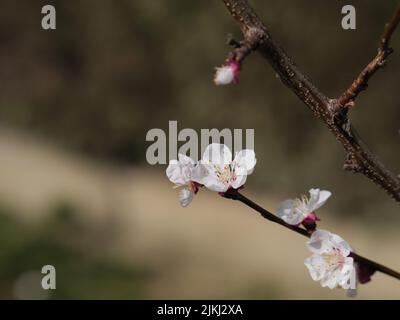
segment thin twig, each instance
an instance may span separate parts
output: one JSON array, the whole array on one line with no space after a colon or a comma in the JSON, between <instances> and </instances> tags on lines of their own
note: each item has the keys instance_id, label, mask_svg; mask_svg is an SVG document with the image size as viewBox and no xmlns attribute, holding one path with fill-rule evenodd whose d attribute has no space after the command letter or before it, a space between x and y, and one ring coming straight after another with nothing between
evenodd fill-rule
<instances>
[{"instance_id":1,"label":"thin twig","mask_svg":"<svg viewBox=\"0 0 400 320\"><path fill-rule=\"evenodd\" d=\"M297 67L282 48L273 40L266 27L250 5L248 0L222 0L232 16L236 19L242 31L244 39L241 43L242 47L236 48L229 54L229 58L233 58L241 61L253 50L257 50L268 61L284 84L294 93L311 109L315 116L323 121L338 141L340 141L347 154L344 168L351 171L361 173L383 189L398 202L400 202L400 181L399 177L387 169L365 145L353 127L347 115L347 108L339 108L337 100L329 98L318 90ZM383 48L384 50L398 22L398 13L396 13L385 29Z\"/></svg>"},{"instance_id":2,"label":"thin twig","mask_svg":"<svg viewBox=\"0 0 400 320\"><path fill-rule=\"evenodd\" d=\"M226 192L225 197L230 199L239 201L258 212L262 217L272 222L276 223L289 229L303 236L308 237L312 236L312 231L307 230L299 227L290 225L286 223L281 219L272 213L257 204L242 194L236 191ZM373 270L378 271L382 273L400 280L400 273L394 270L367 258L353 252L351 254L355 261L363 264L369 266Z\"/></svg>"},{"instance_id":3,"label":"thin twig","mask_svg":"<svg viewBox=\"0 0 400 320\"><path fill-rule=\"evenodd\" d=\"M384 30L381 36L379 44L378 53L371 62L367 65L353 82L351 85L342 95L337 101L338 107L344 107L349 106L351 102L355 100L355 99L359 93L367 88L368 82L372 75L374 75L376 71L383 67L385 63L387 58L393 51L389 46L390 39L400 20L400 4L394 14L390 20L385 26Z\"/></svg>"},{"instance_id":4,"label":"thin twig","mask_svg":"<svg viewBox=\"0 0 400 320\"><path fill-rule=\"evenodd\" d=\"M383 33L381 37L380 46L380 50L383 51L389 49L389 42L392 35L394 31L398 25L400 21L400 4L397 9L395 11L393 15L387 24L385 25Z\"/></svg>"}]
</instances>

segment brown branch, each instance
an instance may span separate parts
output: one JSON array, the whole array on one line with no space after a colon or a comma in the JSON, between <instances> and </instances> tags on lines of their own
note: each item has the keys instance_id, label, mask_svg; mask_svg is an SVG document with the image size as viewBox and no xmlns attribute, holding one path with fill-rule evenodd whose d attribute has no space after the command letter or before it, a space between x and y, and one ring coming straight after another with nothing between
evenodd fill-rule
<instances>
[{"instance_id":1,"label":"brown branch","mask_svg":"<svg viewBox=\"0 0 400 320\"><path fill-rule=\"evenodd\" d=\"M312 234L312 230L311 232L299 227L290 225L286 223L281 219L272 213L265 209L260 206L245 196L235 190L230 190L230 192L225 193L225 197L233 200L237 200L243 203L256 211L264 218L287 228L297 233L306 237L310 237ZM352 251L351 255L354 259L354 261L367 266L373 270L378 271L382 273L400 280L400 273L394 270L367 258L353 252Z\"/></svg>"},{"instance_id":2,"label":"brown branch","mask_svg":"<svg viewBox=\"0 0 400 320\"><path fill-rule=\"evenodd\" d=\"M389 22L385 25L384 31L381 37L380 46L380 50L384 51L388 49L390 39L393 33L400 21L400 4L397 9L395 11Z\"/></svg>"},{"instance_id":3,"label":"brown branch","mask_svg":"<svg viewBox=\"0 0 400 320\"><path fill-rule=\"evenodd\" d=\"M394 174L388 170L384 166L362 141L351 124L347 114L347 108L338 108L337 100L329 98L318 90L297 67L282 48L271 37L266 27L249 4L248 0L222 0L231 14L239 24L244 37L240 47L236 48L230 53L229 58L233 58L241 62L252 50L257 50L268 61L285 85L293 92L311 109L315 116L324 122L336 138L342 145L347 153L347 158L344 169L361 173L381 187L396 200L400 202L400 179ZM385 29L384 36L383 49L387 46L388 41L397 23L389 23ZM390 21L396 21L397 17Z\"/></svg>"},{"instance_id":4,"label":"brown branch","mask_svg":"<svg viewBox=\"0 0 400 320\"><path fill-rule=\"evenodd\" d=\"M353 82L349 88L344 92L337 102L339 107L344 107L353 101L361 91L365 90L368 84L368 80L374 75L376 71L383 67L385 63L387 58L393 51L389 46L389 42L392 35L400 20L400 4L394 14L390 20L385 26L384 30L381 36L379 44L378 53L371 62L367 65Z\"/></svg>"}]
</instances>

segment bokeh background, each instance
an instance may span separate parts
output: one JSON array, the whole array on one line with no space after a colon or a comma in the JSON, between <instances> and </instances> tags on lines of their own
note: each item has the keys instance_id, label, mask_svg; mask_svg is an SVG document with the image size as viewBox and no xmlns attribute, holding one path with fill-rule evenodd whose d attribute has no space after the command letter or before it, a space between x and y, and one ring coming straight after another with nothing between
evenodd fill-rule
<instances>
[{"instance_id":1,"label":"bokeh background","mask_svg":"<svg viewBox=\"0 0 400 320\"><path fill-rule=\"evenodd\" d=\"M340 234L360 253L400 270L400 214L398 204L364 177L341 171L345 153L334 138L300 101L279 82L269 65L256 54L247 59L240 77L240 85L222 88L214 86L212 80L214 68L223 62L229 49L225 43L229 32L240 38L238 28L220 1L186 1L88 0L74 1L2 0L0 19L0 298L23 299L100 299L205 298L282 299L346 299L344 291L324 289L311 280L302 261L308 254L302 238L263 220L244 206L203 190L189 208L183 209L178 206L177 192L165 177L165 165L150 166L146 162L146 133L153 128L168 129L168 120L177 120L180 128L254 128L257 166L246 187L246 195L273 211L284 198L297 196L314 186L332 190L333 196L321 211L321 227ZM252 0L254 5L272 33L314 83L329 96L337 97L375 54L380 33L398 1ZM399 170L400 114L399 72L400 68L400 34L396 33L391 44L396 49L386 67L375 75L368 90L360 96L350 116L361 135L390 169ZM370 284L360 287L358 298L400 298L400 283L377 273ZM57 271L57 289L51 292L40 289L42 265L53 264ZM52 3L57 9L57 30L41 30L41 7ZM341 7L346 4L355 5L357 12L357 29L346 31L341 28Z\"/></svg>"}]
</instances>

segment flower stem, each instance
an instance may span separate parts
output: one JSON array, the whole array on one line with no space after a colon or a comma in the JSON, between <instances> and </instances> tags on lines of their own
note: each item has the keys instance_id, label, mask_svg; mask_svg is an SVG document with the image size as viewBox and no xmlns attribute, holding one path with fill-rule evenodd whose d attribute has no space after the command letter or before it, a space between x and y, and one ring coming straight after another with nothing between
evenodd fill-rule
<instances>
[{"instance_id":1,"label":"flower stem","mask_svg":"<svg viewBox=\"0 0 400 320\"><path fill-rule=\"evenodd\" d=\"M258 212L262 217L270 221L278 224L306 237L310 237L313 232L302 228L297 226L293 226L286 223L281 219L272 213L257 204L236 190L230 190L224 194L224 197L234 200L237 200ZM372 269L380 272L400 280L400 273L392 269L385 266L374 261L352 252L350 257L353 257L355 261L361 264L368 265Z\"/></svg>"}]
</instances>

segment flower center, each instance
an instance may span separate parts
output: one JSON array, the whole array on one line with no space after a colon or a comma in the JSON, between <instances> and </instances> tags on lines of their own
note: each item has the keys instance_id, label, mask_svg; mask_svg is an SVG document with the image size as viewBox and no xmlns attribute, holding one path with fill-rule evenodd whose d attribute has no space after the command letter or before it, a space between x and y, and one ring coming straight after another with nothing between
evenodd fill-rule
<instances>
[{"instance_id":1,"label":"flower center","mask_svg":"<svg viewBox=\"0 0 400 320\"><path fill-rule=\"evenodd\" d=\"M302 195L301 198L302 199L295 199L294 208L297 212L301 213L304 218L306 218L310 213L307 209L307 203L309 200L306 195Z\"/></svg>"},{"instance_id":2,"label":"flower center","mask_svg":"<svg viewBox=\"0 0 400 320\"><path fill-rule=\"evenodd\" d=\"M334 251L331 253L326 253L322 254L322 256L326 264L330 269L330 267L339 266L343 265L344 263L345 258L341 254L339 249L335 248L334 247Z\"/></svg>"},{"instance_id":3,"label":"flower center","mask_svg":"<svg viewBox=\"0 0 400 320\"><path fill-rule=\"evenodd\" d=\"M217 175L218 180L224 183L224 184L228 184L232 181L236 180L236 175L234 171L232 169L230 165L227 164L222 168L218 166L214 166L216 177Z\"/></svg>"}]
</instances>

